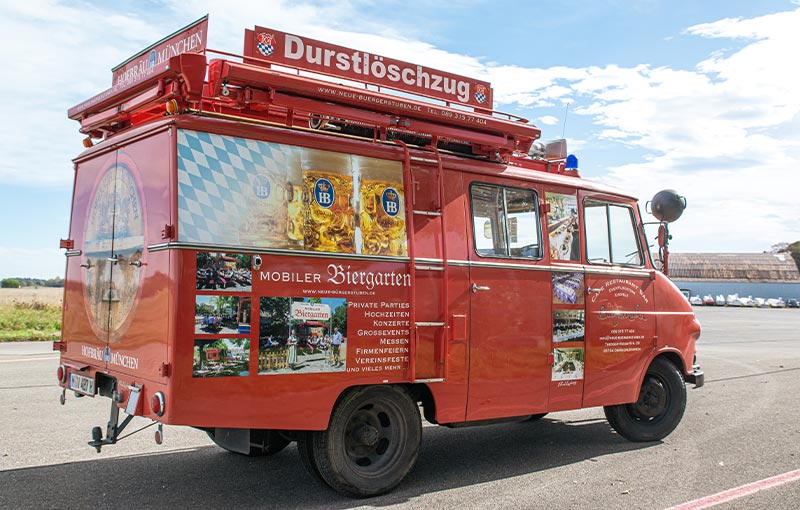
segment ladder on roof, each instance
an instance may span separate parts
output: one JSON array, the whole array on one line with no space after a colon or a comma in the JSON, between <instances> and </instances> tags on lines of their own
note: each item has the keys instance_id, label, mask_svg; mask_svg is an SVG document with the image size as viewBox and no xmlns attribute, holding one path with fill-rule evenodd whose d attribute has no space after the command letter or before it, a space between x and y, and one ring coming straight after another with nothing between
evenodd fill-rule
<instances>
[{"instance_id":1,"label":"ladder on roof","mask_svg":"<svg viewBox=\"0 0 800 510\"><path fill-rule=\"evenodd\" d=\"M446 225L444 212L445 196L444 171L440 151L434 146L425 147L436 157L431 159L418 157L412 158L405 143L397 139L396 143L404 149L403 171L406 201L406 211L411 284L410 309L411 345L409 361L410 380L419 383L444 382L447 378L449 323L449 304L448 287L449 279L446 234ZM428 263L422 264L417 261L417 217L422 217L429 221L438 222L438 242L434 244L442 261L441 265ZM428 209L418 208L417 191L419 182L415 177L414 170L415 164L418 169L428 166L435 174L436 190L436 202ZM420 308L420 286L417 278L421 276L429 279L428 286L432 285L438 292L438 308L432 315L426 307ZM423 309L430 320L418 320ZM430 359L422 358L428 354L432 355Z\"/></svg>"}]
</instances>

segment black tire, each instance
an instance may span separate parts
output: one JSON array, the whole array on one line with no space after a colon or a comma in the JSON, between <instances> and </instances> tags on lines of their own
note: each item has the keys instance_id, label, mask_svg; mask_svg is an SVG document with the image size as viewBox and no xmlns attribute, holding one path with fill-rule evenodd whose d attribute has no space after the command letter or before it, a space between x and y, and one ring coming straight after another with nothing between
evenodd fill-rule
<instances>
[{"instance_id":1,"label":"black tire","mask_svg":"<svg viewBox=\"0 0 800 510\"><path fill-rule=\"evenodd\" d=\"M297 449L303 466L307 472L324 483L326 483L322 477L316 463L313 452L314 444L313 435L316 433L312 431L304 432L299 433L297 440Z\"/></svg>"},{"instance_id":2,"label":"black tire","mask_svg":"<svg viewBox=\"0 0 800 510\"><path fill-rule=\"evenodd\" d=\"M529 416L525 421L537 421L541 419L547 415L549 413L542 413L538 414L534 414Z\"/></svg>"},{"instance_id":3,"label":"black tire","mask_svg":"<svg viewBox=\"0 0 800 510\"><path fill-rule=\"evenodd\" d=\"M683 377L678 368L671 362L663 358L656 358L647 370L637 402L604 407L605 415L610 425L622 436L631 441L638 442L648 442L661 440L667 436L677 427L683 416L686 406L687 394Z\"/></svg>"},{"instance_id":4,"label":"black tire","mask_svg":"<svg viewBox=\"0 0 800 510\"><path fill-rule=\"evenodd\" d=\"M209 437L218 446L230 452L251 457L269 456L279 452L289 445L291 441L276 431L263 429L251 429L250 434L250 450L247 454L231 450L218 443L214 437L215 429L207 429L206 432Z\"/></svg>"},{"instance_id":5,"label":"black tire","mask_svg":"<svg viewBox=\"0 0 800 510\"><path fill-rule=\"evenodd\" d=\"M362 498L386 493L400 483L416 462L421 438L421 422L418 408L405 390L391 386L372 386L352 390L342 397L334 410L327 430L308 434L312 444L313 463L321 479L335 490L345 495Z\"/></svg>"}]
</instances>

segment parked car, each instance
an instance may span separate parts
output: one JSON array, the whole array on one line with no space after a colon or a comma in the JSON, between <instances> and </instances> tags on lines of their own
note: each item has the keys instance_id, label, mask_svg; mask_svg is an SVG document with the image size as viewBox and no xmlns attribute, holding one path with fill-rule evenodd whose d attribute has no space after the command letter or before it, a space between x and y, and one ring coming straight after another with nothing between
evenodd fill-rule
<instances>
[{"instance_id":1,"label":"parked car","mask_svg":"<svg viewBox=\"0 0 800 510\"><path fill-rule=\"evenodd\" d=\"M784 308L786 305L783 299L781 298L769 298L766 302L770 308Z\"/></svg>"},{"instance_id":2,"label":"parked car","mask_svg":"<svg viewBox=\"0 0 800 510\"><path fill-rule=\"evenodd\" d=\"M800 304L797 299L793 298L787 299L786 304L787 308L800 308Z\"/></svg>"}]
</instances>

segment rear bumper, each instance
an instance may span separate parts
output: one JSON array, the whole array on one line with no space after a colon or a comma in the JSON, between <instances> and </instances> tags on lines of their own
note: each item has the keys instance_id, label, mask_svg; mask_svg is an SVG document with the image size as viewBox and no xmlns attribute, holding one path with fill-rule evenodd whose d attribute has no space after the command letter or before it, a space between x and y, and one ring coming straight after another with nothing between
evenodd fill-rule
<instances>
[{"instance_id":1,"label":"rear bumper","mask_svg":"<svg viewBox=\"0 0 800 510\"><path fill-rule=\"evenodd\" d=\"M692 373L685 377L686 382L694 384L696 389L704 385L704 373L699 365L692 365Z\"/></svg>"}]
</instances>

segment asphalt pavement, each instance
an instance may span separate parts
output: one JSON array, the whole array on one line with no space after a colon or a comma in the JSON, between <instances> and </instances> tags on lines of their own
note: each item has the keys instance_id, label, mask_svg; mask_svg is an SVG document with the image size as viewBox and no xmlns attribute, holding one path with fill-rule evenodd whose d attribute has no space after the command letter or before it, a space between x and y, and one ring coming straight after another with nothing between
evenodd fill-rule
<instances>
[{"instance_id":1,"label":"asphalt pavement","mask_svg":"<svg viewBox=\"0 0 800 510\"><path fill-rule=\"evenodd\" d=\"M683 421L672 435L657 443L631 443L616 435L605 422L601 408L550 414L540 421L461 429L425 426L418 463L403 483L391 494L366 500L351 500L335 493L304 472L293 444L273 457L252 459L226 452L213 445L202 431L166 425L164 445L155 445L152 426L97 454L87 444L92 426L106 424L109 406L108 399L68 397L66 406L59 405L60 390L55 383L57 356L47 343L0 343L0 508L89 508L93 507L202 509L207 508L287 508L326 509L363 508L432 509L663 509L800 469L800 310L744 309L701 307L695 309L704 328L697 357L706 372L706 387L689 390L689 400ZM729 509L800 508L800 481L793 481L714 507ZM151 423L137 417L128 429L135 430Z\"/></svg>"}]
</instances>

